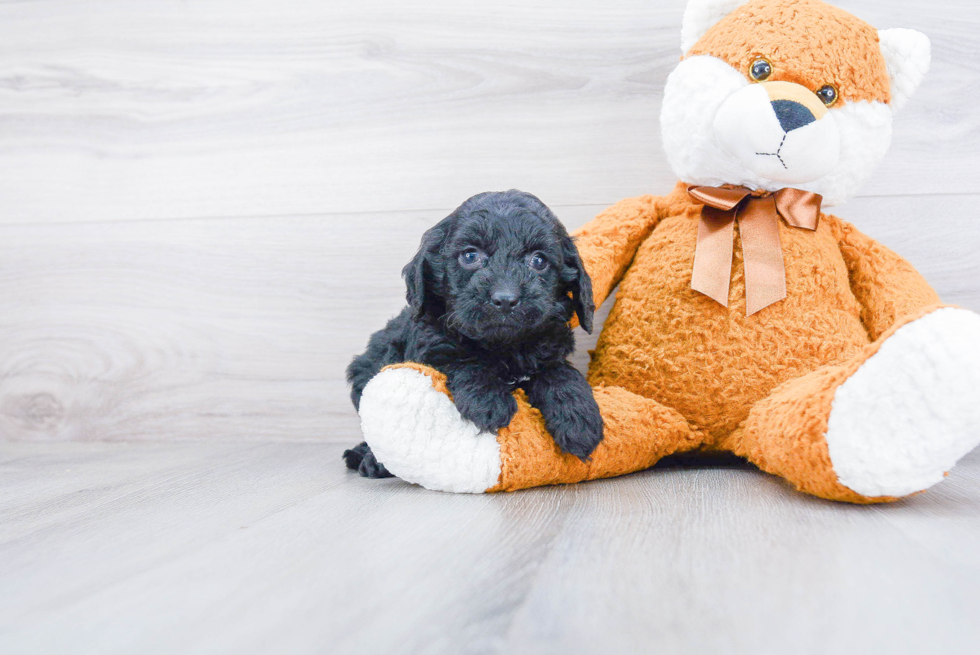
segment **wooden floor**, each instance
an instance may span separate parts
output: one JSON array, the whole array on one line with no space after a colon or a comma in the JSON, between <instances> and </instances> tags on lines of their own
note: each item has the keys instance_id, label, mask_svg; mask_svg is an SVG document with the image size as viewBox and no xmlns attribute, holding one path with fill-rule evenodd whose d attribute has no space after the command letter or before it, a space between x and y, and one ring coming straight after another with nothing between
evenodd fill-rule
<instances>
[{"instance_id":1,"label":"wooden floor","mask_svg":"<svg viewBox=\"0 0 980 655\"><path fill-rule=\"evenodd\" d=\"M621 479L502 495L470 496L429 492L397 480L369 481L349 475L338 466L341 447L333 444L198 442L162 444L0 444L0 653L235 653L568 653L969 653L980 643L980 452L972 453L938 489L892 506L861 508L805 498L773 478L743 465L662 467Z\"/></svg>"},{"instance_id":2,"label":"wooden floor","mask_svg":"<svg viewBox=\"0 0 980 655\"><path fill-rule=\"evenodd\" d=\"M890 507L856 508L813 500L742 464L674 465L615 480L493 497L439 495L396 481L368 482L345 473L338 455L360 435L342 369L404 301L400 272L424 231L474 192L517 187L538 194L571 229L625 196L668 193L675 181L662 153L658 118L666 75L678 61L683 0L418 1L184 0L0 0L0 655L116 653L898 653L975 652L980 634L980 452L974 452L937 489ZM980 4L969 2L839 0L835 3L881 28L915 27L933 38L933 66L919 93L896 119L893 149L859 196L834 212L907 257L947 300L980 312ZM575 363L583 368L595 340L581 335Z\"/></svg>"}]
</instances>

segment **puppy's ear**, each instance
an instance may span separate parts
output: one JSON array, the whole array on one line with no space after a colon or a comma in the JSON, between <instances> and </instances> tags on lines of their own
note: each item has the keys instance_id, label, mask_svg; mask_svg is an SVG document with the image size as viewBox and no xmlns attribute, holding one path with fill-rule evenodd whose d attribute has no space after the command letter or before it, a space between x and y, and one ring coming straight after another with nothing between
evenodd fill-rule
<instances>
[{"instance_id":1,"label":"puppy's ear","mask_svg":"<svg viewBox=\"0 0 980 655\"><path fill-rule=\"evenodd\" d=\"M436 286L442 282L442 264L439 258L439 251L447 235L453 216L450 216L425 232L422 238L419 249L413 259L404 267L402 274L406 283L406 298L414 319L419 319L431 306Z\"/></svg>"},{"instance_id":2,"label":"puppy's ear","mask_svg":"<svg viewBox=\"0 0 980 655\"><path fill-rule=\"evenodd\" d=\"M591 334L593 329L594 304L591 279L586 271L572 237L566 236L562 240L564 267L562 278L566 282L567 290L571 292L574 310L582 327L587 333Z\"/></svg>"}]
</instances>

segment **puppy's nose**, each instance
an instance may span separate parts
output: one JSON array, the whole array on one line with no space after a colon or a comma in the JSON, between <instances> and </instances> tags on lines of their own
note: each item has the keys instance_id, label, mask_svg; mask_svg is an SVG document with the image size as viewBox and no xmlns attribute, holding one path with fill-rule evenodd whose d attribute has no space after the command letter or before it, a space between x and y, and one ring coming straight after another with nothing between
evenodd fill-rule
<instances>
[{"instance_id":1,"label":"puppy's nose","mask_svg":"<svg viewBox=\"0 0 980 655\"><path fill-rule=\"evenodd\" d=\"M491 301L495 308L506 313L510 311L519 304L519 297L516 291L509 289L503 289L492 292Z\"/></svg>"},{"instance_id":2,"label":"puppy's nose","mask_svg":"<svg viewBox=\"0 0 980 655\"><path fill-rule=\"evenodd\" d=\"M771 103L781 127L787 133L815 122L816 118L811 110L802 104L791 100L773 100Z\"/></svg>"}]
</instances>

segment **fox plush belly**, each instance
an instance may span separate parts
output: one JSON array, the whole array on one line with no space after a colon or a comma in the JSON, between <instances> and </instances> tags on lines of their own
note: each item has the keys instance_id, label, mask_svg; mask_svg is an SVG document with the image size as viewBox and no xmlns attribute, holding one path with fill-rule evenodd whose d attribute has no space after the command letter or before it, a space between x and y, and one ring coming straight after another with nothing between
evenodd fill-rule
<instances>
[{"instance_id":1,"label":"fox plush belly","mask_svg":"<svg viewBox=\"0 0 980 655\"><path fill-rule=\"evenodd\" d=\"M777 386L823 366L847 361L871 341L859 315L861 308L848 283L848 269L838 246L839 231L834 218L822 216L815 231L803 230L779 222L779 236L785 258L787 298L752 316L746 316L744 261L737 229L728 308L690 288L701 206L688 200L686 190L681 186L667 198L670 210L639 249L617 292L615 305L606 321L592 359L589 378L593 386L618 386L673 408L714 440L723 438L745 420L752 406Z\"/></svg>"}]
</instances>

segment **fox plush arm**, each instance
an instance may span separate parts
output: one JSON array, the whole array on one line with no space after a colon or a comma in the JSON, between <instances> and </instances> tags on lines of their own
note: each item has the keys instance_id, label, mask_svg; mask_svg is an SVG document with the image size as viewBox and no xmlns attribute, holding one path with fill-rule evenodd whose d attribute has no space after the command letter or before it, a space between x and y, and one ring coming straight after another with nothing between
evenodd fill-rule
<instances>
[{"instance_id":1,"label":"fox plush arm","mask_svg":"<svg viewBox=\"0 0 980 655\"><path fill-rule=\"evenodd\" d=\"M611 206L574 233L575 242L586 270L591 278L595 306L599 308L625 274L639 246L650 234L661 218L661 198L648 195L623 200Z\"/></svg>"},{"instance_id":2,"label":"fox plush arm","mask_svg":"<svg viewBox=\"0 0 980 655\"><path fill-rule=\"evenodd\" d=\"M875 340L899 320L922 311L928 307L940 304L939 297L922 276L904 259L842 220L840 224L840 248L847 266L852 290L862 307L862 319L871 339Z\"/></svg>"}]
</instances>

